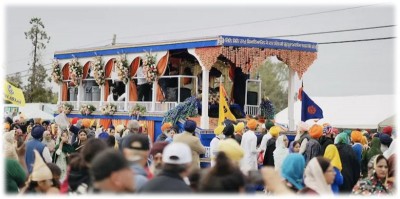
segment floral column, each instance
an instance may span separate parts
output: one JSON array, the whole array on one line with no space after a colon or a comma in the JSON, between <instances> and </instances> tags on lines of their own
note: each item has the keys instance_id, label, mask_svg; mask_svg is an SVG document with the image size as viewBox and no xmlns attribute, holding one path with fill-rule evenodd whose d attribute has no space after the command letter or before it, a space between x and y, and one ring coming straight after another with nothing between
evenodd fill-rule
<instances>
[{"instance_id":1,"label":"floral column","mask_svg":"<svg viewBox=\"0 0 400 199\"><path fill-rule=\"evenodd\" d=\"M209 93L209 72L213 64L217 61L217 57L219 56L221 51L221 47L206 47L204 48L188 49L188 52L194 56L198 60L200 65L202 69L202 110L200 127L203 129L209 129L208 105Z\"/></svg>"}]
</instances>

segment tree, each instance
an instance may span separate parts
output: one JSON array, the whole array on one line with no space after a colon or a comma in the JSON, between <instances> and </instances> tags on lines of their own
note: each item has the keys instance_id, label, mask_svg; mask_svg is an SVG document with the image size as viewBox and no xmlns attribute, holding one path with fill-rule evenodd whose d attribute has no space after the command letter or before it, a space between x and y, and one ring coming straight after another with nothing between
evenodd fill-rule
<instances>
[{"instance_id":1,"label":"tree","mask_svg":"<svg viewBox=\"0 0 400 199\"><path fill-rule=\"evenodd\" d=\"M261 97L268 97L275 107L276 113L277 113L287 107L288 99L288 82L289 70L288 66L281 62L277 63L273 63L269 58L264 64L259 67L257 71L253 71L252 77L256 77L257 73L262 81L262 92ZM255 88L251 88L249 89L256 90Z\"/></svg>"},{"instance_id":2,"label":"tree","mask_svg":"<svg viewBox=\"0 0 400 199\"><path fill-rule=\"evenodd\" d=\"M22 88L23 83L21 78L21 74L18 72L13 75L7 76L6 78L9 83L18 88Z\"/></svg>"},{"instance_id":3,"label":"tree","mask_svg":"<svg viewBox=\"0 0 400 199\"><path fill-rule=\"evenodd\" d=\"M29 84L24 87L25 93L24 91L26 102L51 102L52 97L52 93L50 89L46 90L45 85L45 81L47 77L46 71L44 67L41 63L41 54L42 50L46 49L46 43L49 43L50 39L50 36L48 36L44 29L45 27L40 18L33 17L30 21L30 23L32 26L28 32L24 32L26 39L29 39L32 43L33 47L31 55L32 55L31 67L29 69L29 76L28 80Z\"/></svg>"}]
</instances>

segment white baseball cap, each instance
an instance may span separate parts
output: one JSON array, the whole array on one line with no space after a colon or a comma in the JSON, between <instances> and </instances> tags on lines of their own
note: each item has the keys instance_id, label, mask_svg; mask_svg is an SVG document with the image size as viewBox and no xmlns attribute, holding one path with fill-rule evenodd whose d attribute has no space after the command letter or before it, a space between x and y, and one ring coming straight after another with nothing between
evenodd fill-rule
<instances>
[{"instance_id":1,"label":"white baseball cap","mask_svg":"<svg viewBox=\"0 0 400 199\"><path fill-rule=\"evenodd\" d=\"M171 164L184 164L191 163L192 161L192 156L190 147L187 144L174 142L167 145L164 150L163 153L162 159L164 163Z\"/></svg>"}]
</instances>

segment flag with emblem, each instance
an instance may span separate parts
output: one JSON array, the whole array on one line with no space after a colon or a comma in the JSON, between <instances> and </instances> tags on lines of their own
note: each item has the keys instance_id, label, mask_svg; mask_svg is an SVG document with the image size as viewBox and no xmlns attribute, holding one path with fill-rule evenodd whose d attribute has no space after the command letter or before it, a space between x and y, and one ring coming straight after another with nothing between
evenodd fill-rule
<instances>
[{"instance_id":1,"label":"flag with emblem","mask_svg":"<svg viewBox=\"0 0 400 199\"><path fill-rule=\"evenodd\" d=\"M13 104L20 106L25 106L25 100L24 95L22 90L12 85L7 81L6 82L5 80L3 90L4 88L4 100L6 100L12 103Z\"/></svg>"},{"instance_id":2,"label":"flag with emblem","mask_svg":"<svg viewBox=\"0 0 400 199\"><path fill-rule=\"evenodd\" d=\"M221 82L220 85L220 90L219 107L219 115L218 124L221 125L222 125L225 119L230 119L228 120L236 121L236 119L235 117L230 110L229 106L226 100L226 92Z\"/></svg>"},{"instance_id":3,"label":"flag with emblem","mask_svg":"<svg viewBox=\"0 0 400 199\"><path fill-rule=\"evenodd\" d=\"M301 113L301 121L305 121L309 119L319 119L323 118L323 111L304 91L302 87L299 91L299 97L301 93L301 97L302 104Z\"/></svg>"}]
</instances>

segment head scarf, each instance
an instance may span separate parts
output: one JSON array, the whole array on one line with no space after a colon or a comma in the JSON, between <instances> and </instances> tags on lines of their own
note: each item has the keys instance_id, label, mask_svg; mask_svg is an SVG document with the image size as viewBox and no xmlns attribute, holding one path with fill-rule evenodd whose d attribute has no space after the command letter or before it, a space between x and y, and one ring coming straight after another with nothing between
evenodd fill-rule
<instances>
[{"instance_id":1,"label":"head scarf","mask_svg":"<svg viewBox=\"0 0 400 199\"><path fill-rule=\"evenodd\" d=\"M316 124L312 126L309 130L309 134L312 138L317 139L318 139L322 136L323 132L323 127L319 125Z\"/></svg>"},{"instance_id":2,"label":"head scarf","mask_svg":"<svg viewBox=\"0 0 400 199\"><path fill-rule=\"evenodd\" d=\"M12 158L18 160L18 156L16 152L16 149L14 144L15 136L15 130L10 130L12 131L6 132L3 135L3 150L5 154L5 157L10 158Z\"/></svg>"},{"instance_id":3,"label":"head scarf","mask_svg":"<svg viewBox=\"0 0 400 199\"><path fill-rule=\"evenodd\" d=\"M383 128L382 133L385 134L387 134L390 138L392 135L392 127L391 126L387 126Z\"/></svg>"},{"instance_id":4,"label":"head scarf","mask_svg":"<svg viewBox=\"0 0 400 199\"><path fill-rule=\"evenodd\" d=\"M335 137L334 144L349 144L348 135L345 133L343 132L339 134Z\"/></svg>"},{"instance_id":5,"label":"head scarf","mask_svg":"<svg viewBox=\"0 0 400 199\"><path fill-rule=\"evenodd\" d=\"M70 153L75 152L75 151L74 147L67 142L68 143L63 143L62 150L62 152L66 153ZM55 147L55 151L57 151L62 140L61 141L61 137L63 133L62 132L59 138L58 143Z\"/></svg>"},{"instance_id":6,"label":"head scarf","mask_svg":"<svg viewBox=\"0 0 400 199\"><path fill-rule=\"evenodd\" d=\"M34 181L38 182L40 181L53 179L53 176L51 171L44 161L43 160L43 159L37 150L36 149L34 150L35 158L34 164L32 169L31 180Z\"/></svg>"},{"instance_id":7,"label":"head scarf","mask_svg":"<svg viewBox=\"0 0 400 199\"><path fill-rule=\"evenodd\" d=\"M391 137L386 134L381 133L379 136L379 137L381 144L385 145L389 147L391 145L392 139Z\"/></svg>"},{"instance_id":8,"label":"head scarf","mask_svg":"<svg viewBox=\"0 0 400 199\"><path fill-rule=\"evenodd\" d=\"M331 160L331 164L335 167L341 171L342 169L342 165L339 153L336 146L332 144L329 144L326 149L324 155L324 157L330 160Z\"/></svg>"},{"instance_id":9,"label":"head scarf","mask_svg":"<svg viewBox=\"0 0 400 199\"><path fill-rule=\"evenodd\" d=\"M289 148L289 153L294 153L294 152L293 148L294 149L293 143L294 145L294 141L292 141L291 143L290 141Z\"/></svg>"},{"instance_id":10,"label":"head scarf","mask_svg":"<svg viewBox=\"0 0 400 199\"><path fill-rule=\"evenodd\" d=\"M276 143L276 147L273 153L275 167L276 169L280 169L281 165L283 161L289 153L289 149L285 146L284 138L288 139L287 138L286 135L281 135L277 138Z\"/></svg>"},{"instance_id":11,"label":"head scarf","mask_svg":"<svg viewBox=\"0 0 400 199\"><path fill-rule=\"evenodd\" d=\"M323 128L323 134L324 136L329 135L333 133L333 129L331 125L330 127L329 123L327 126L326 124Z\"/></svg>"},{"instance_id":12,"label":"head scarf","mask_svg":"<svg viewBox=\"0 0 400 199\"><path fill-rule=\"evenodd\" d=\"M377 168L377 165L378 161L377 161L379 156L382 156L380 155L379 155L375 157L373 167L375 172ZM387 172L385 179L383 183L385 187L386 186L387 186L388 173ZM385 157L387 165L389 168L389 163L387 159Z\"/></svg>"},{"instance_id":13,"label":"head scarf","mask_svg":"<svg viewBox=\"0 0 400 199\"><path fill-rule=\"evenodd\" d=\"M363 137L361 132L359 131L352 131L351 134L351 140L355 143L360 143L362 139L362 137Z\"/></svg>"},{"instance_id":14,"label":"head scarf","mask_svg":"<svg viewBox=\"0 0 400 199\"><path fill-rule=\"evenodd\" d=\"M288 154L284 160L283 161L280 174L284 178L297 188L299 190L303 189L304 188L303 181L303 175L305 166L306 166L304 157L301 155L297 153L291 153L293 154Z\"/></svg>"},{"instance_id":15,"label":"head scarf","mask_svg":"<svg viewBox=\"0 0 400 199\"><path fill-rule=\"evenodd\" d=\"M302 121L298 124L298 130L297 128L298 132L303 132L308 131L309 127L310 126L306 123Z\"/></svg>"},{"instance_id":16,"label":"head scarf","mask_svg":"<svg viewBox=\"0 0 400 199\"><path fill-rule=\"evenodd\" d=\"M278 126L274 126L270 128L269 132L272 137L277 137L279 134L281 130L282 129Z\"/></svg>"},{"instance_id":17,"label":"head scarf","mask_svg":"<svg viewBox=\"0 0 400 199\"><path fill-rule=\"evenodd\" d=\"M46 145L49 149L54 149L55 147L55 143L50 137L50 140L49 141L45 139L46 135L51 133L49 131L45 131L43 134L43 138L42 143Z\"/></svg>"},{"instance_id":18,"label":"head scarf","mask_svg":"<svg viewBox=\"0 0 400 199\"><path fill-rule=\"evenodd\" d=\"M378 154L382 154L380 147L381 147L381 143L379 139L380 138L373 138L371 141L371 146L369 150L367 152L366 156L367 160L369 160L374 156Z\"/></svg>"},{"instance_id":19,"label":"head scarf","mask_svg":"<svg viewBox=\"0 0 400 199\"><path fill-rule=\"evenodd\" d=\"M314 157L308 163L304 173L304 181L305 185L315 191L320 195L334 194L333 193L331 187L331 185L327 184L326 180L325 179L324 174L320 165L316 157Z\"/></svg>"}]
</instances>

